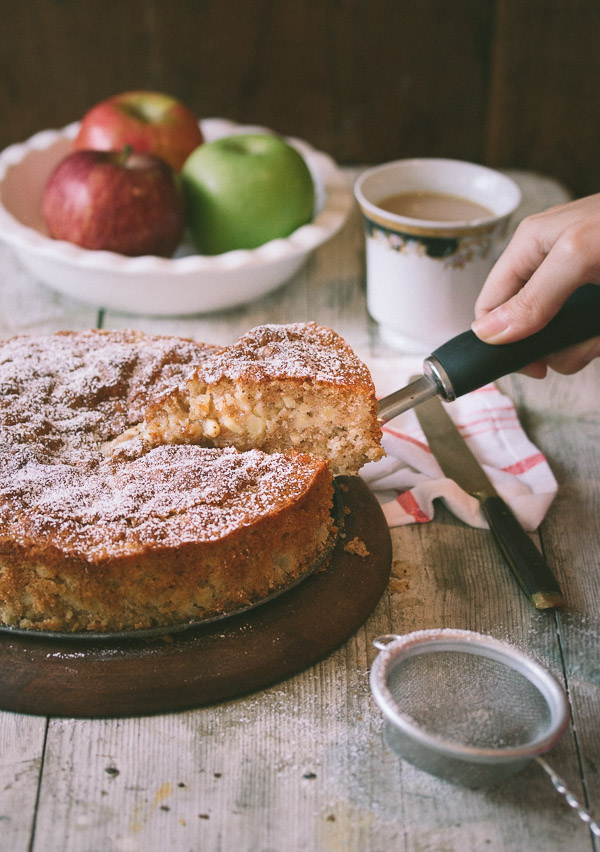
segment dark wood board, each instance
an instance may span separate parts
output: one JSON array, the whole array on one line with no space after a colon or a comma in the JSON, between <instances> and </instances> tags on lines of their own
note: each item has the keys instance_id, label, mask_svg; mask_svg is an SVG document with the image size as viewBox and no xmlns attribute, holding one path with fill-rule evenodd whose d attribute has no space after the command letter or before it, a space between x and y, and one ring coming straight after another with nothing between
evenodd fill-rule
<instances>
[{"instance_id":1,"label":"dark wood board","mask_svg":"<svg viewBox=\"0 0 600 852\"><path fill-rule=\"evenodd\" d=\"M386 522L374 496L358 477L338 479L345 510L345 533L338 541L329 567L312 575L287 593L246 613L176 633L142 639L102 639L29 636L0 632L0 709L37 715L90 718L135 716L178 711L241 696L281 680L308 667L338 647L364 623L387 587L391 563L391 542ZM369 555L361 556L344 550L348 542L356 537L365 544Z\"/></svg>"},{"instance_id":2,"label":"dark wood board","mask_svg":"<svg viewBox=\"0 0 600 852\"><path fill-rule=\"evenodd\" d=\"M453 0L378 0L376 8L354 1L274 3L264 0L248 3L136 0L127 3L101 3L96 0L39 0L35 3L3 2L0 41L3 73L0 88L0 148L23 141L36 132L75 121L100 100L128 89L151 88L180 97L198 117L223 116L244 124L263 125L285 135L299 136L343 164L375 163L407 157L455 157L498 167L532 170L559 179L577 196L597 191L600 180L597 133L600 116L600 53L597 49L600 9L597 0Z\"/></svg>"}]
</instances>

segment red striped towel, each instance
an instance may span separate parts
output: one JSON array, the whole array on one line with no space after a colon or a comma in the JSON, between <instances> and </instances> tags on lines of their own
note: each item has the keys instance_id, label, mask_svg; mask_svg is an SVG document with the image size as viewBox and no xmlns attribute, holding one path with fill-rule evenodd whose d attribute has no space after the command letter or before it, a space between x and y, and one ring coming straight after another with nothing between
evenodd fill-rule
<instances>
[{"instance_id":1,"label":"red striped towel","mask_svg":"<svg viewBox=\"0 0 600 852\"><path fill-rule=\"evenodd\" d=\"M557 484L544 454L529 440L520 423L512 400L491 384L451 402L443 404L471 451L478 460L498 492L509 505L526 530L535 530L543 519L557 491ZM444 475L428 446L414 411L410 410L383 425L383 444L388 455L378 462L365 465L360 474L375 493L384 511L390 527L433 520L435 499L440 498L457 517L470 526L484 528L488 526L477 501ZM365 362L370 368L379 398L405 385L412 375L422 373L422 361L366 357Z\"/></svg>"}]
</instances>

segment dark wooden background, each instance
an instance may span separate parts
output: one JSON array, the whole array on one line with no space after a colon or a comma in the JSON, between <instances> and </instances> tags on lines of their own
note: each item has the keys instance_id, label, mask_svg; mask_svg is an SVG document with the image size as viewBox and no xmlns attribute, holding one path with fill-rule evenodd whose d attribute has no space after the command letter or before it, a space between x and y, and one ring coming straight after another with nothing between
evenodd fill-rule
<instances>
[{"instance_id":1,"label":"dark wooden background","mask_svg":"<svg viewBox=\"0 0 600 852\"><path fill-rule=\"evenodd\" d=\"M530 169L561 179L576 196L600 190L600 0L0 0L0 147L19 141L46 127L59 127L80 117L95 102L117 92L140 87L160 89L182 98L200 116L222 116L246 123L259 123L286 134L300 136L345 164L373 163L408 156L445 156L473 160L494 166Z\"/></svg>"}]
</instances>

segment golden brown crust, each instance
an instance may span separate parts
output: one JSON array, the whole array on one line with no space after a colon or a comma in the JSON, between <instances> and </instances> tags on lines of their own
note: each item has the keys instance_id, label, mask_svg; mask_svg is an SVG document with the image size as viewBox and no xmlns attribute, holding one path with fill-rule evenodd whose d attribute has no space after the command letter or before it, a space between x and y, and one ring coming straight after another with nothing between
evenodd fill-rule
<instances>
[{"instance_id":1,"label":"golden brown crust","mask_svg":"<svg viewBox=\"0 0 600 852\"><path fill-rule=\"evenodd\" d=\"M333 524L329 512L333 490L327 465L305 457L275 457L256 452L242 455L233 450L220 451L189 447L160 447L130 463L109 471L101 464L97 475L105 481L105 489L86 479L71 494L69 503L58 506L56 514L34 512L10 526L0 545L0 596L6 623L41 629L116 631L185 623L231 611L264 597L301 576L326 549ZM116 485L127 494L127 504L121 507L109 494ZM92 487L107 501L98 512L97 500L88 500Z\"/></svg>"}]
</instances>

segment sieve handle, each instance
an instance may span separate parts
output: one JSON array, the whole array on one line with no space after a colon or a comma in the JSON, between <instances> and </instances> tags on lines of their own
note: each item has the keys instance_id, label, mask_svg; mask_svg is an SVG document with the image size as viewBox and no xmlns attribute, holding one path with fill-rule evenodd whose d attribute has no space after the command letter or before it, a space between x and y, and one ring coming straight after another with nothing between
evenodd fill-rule
<instances>
[{"instance_id":1,"label":"sieve handle","mask_svg":"<svg viewBox=\"0 0 600 852\"><path fill-rule=\"evenodd\" d=\"M566 783L552 768L543 758L539 756L535 758L537 763L543 768L550 778L555 788L565 799L570 807L574 809L580 819L588 826L590 830L595 836L600 837L600 826L593 818L589 812L579 801L568 787Z\"/></svg>"},{"instance_id":2,"label":"sieve handle","mask_svg":"<svg viewBox=\"0 0 600 852\"><path fill-rule=\"evenodd\" d=\"M386 650L388 646L401 637L396 634L385 634L376 638L373 642L373 646L379 650L382 651Z\"/></svg>"}]
</instances>

